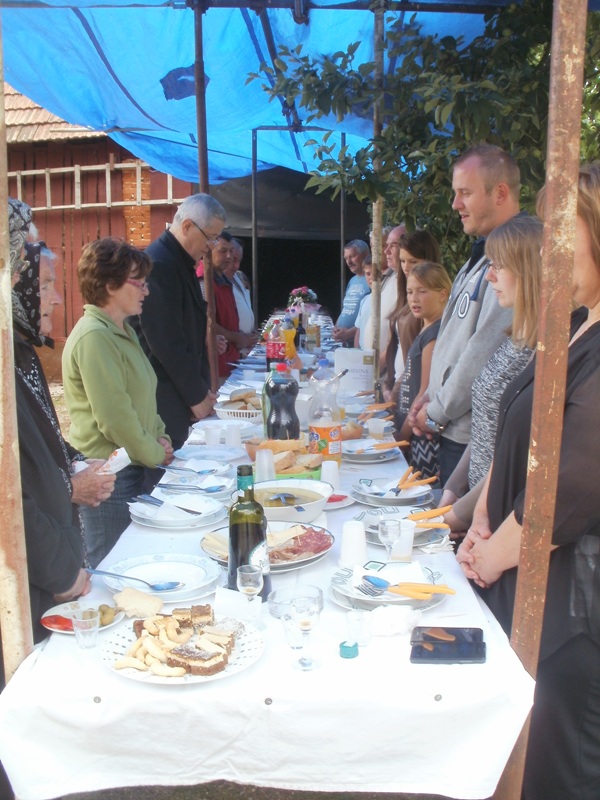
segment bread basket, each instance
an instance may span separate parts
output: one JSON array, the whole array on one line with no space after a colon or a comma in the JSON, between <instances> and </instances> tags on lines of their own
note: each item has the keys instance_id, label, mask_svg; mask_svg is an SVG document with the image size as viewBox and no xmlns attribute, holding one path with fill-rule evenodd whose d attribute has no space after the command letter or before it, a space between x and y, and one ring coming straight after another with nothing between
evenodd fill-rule
<instances>
[{"instance_id":1,"label":"bread basket","mask_svg":"<svg viewBox=\"0 0 600 800\"><path fill-rule=\"evenodd\" d=\"M214 409L218 418L224 420L230 419L241 420L245 420L258 422L262 417L262 411L259 409L227 409L222 407L222 404L218 403L214 406Z\"/></svg>"}]
</instances>

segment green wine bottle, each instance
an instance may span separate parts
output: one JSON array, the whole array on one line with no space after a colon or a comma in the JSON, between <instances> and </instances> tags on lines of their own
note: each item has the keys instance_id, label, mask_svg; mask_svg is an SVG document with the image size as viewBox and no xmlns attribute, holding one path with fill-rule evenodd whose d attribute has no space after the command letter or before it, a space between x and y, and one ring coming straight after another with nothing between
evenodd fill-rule
<instances>
[{"instance_id":1,"label":"green wine bottle","mask_svg":"<svg viewBox=\"0 0 600 800\"><path fill-rule=\"evenodd\" d=\"M262 567L264 584L260 594L264 603L271 590L270 567L267 550L266 533L267 523L263 508L254 498L253 469L251 465L240 465L237 469L238 500L231 506L229 514L229 548L228 571L228 589L237 590L237 567L244 565L256 565Z\"/></svg>"}]
</instances>

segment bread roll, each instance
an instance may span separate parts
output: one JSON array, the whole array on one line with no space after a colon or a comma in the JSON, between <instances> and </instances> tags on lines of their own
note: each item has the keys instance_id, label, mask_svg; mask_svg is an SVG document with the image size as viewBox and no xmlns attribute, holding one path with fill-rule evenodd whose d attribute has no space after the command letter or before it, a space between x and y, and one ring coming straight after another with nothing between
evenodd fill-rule
<instances>
[{"instance_id":1,"label":"bread roll","mask_svg":"<svg viewBox=\"0 0 600 800\"><path fill-rule=\"evenodd\" d=\"M293 452L289 450L277 453L274 456L274 460L275 472L279 473L288 468L293 466L295 462L295 456Z\"/></svg>"},{"instance_id":2,"label":"bread roll","mask_svg":"<svg viewBox=\"0 0 600 800\"><path fill-rule=\"evenodd\" d=\"M305 442L301 439L290 439L286 440L265 440L260 444L258 449L269 449L275 454L281 453L287 451L296 451L305 449Z\"/></svg>"}]
</instances>

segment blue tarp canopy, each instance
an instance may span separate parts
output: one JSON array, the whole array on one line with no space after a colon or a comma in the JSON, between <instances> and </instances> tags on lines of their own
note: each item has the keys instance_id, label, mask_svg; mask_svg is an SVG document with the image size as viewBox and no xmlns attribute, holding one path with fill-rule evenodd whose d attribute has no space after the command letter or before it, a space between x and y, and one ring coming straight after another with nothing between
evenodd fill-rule
<instances>
[{"instance_id":1,"label":"blue tarp canopy","mask_svg":"<svg viewBox=\"0 0 600 800\"><path fill-rule=\"evenodd\" d=\"M1 0L5 78L15 88L67 122L108 133L116 142L157 169L194 183L198 178L197 131L194 80L195 40L194 12L184 0L32 0ZM287 0L265 3L261 14L234 0L207 1L203 24L209 175L212 184L251 173L251 130L258 127L289 125L280 101L270 101L259 80L246 84L248 73L259 71L262 63L272 64L273 47L303 45L305 55L330 54L358 41L357 63L373 59L373 14L367 10L367 0L352 3L341 0ZM483 11L505 2L421 0L417 3L401 3L389 15L400 19L418 5L423 10L416 15L425 32L461 36L468 42L483 29ZM311 149L303 144L316 133L284 130L261 130L258 135L259 169L279 165L305 173L316 168ZM349 115L341 124L325 119L318 124L334 131L334 138L345 132L350 151L363 145L372 132L372 120ZM308 24L295 22L294 13L308 16Z\"/></svg>"}]
</instances>

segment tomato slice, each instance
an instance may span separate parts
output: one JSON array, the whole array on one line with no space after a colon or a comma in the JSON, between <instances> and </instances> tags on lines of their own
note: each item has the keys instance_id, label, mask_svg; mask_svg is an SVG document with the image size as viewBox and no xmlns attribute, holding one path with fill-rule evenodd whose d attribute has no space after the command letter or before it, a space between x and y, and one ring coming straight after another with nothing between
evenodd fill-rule
<instances>
[{"instance_id":1,"label":"tomato slice","mask_svg":"<svg viewBox=\"0 0 600 800\"><path fill-rule=\"evenodd\" d=\"M61 631L73 631L73 624L71 619L60 615L49 615L41 618L41 622L44 627L54 630Z\"/></svg>"},{"instance_id":2,"label":"tomato slice","mask_svg":"<svg viewBox=\"0 0 600 800\"><path fill-rule=\"evenodd\" d=\"M347 499L347 495L340 494L336 495L337 494L333 494L328 498L328 503L331 503L340 502L346 499Z\"/></svg>"}]
</instances>

